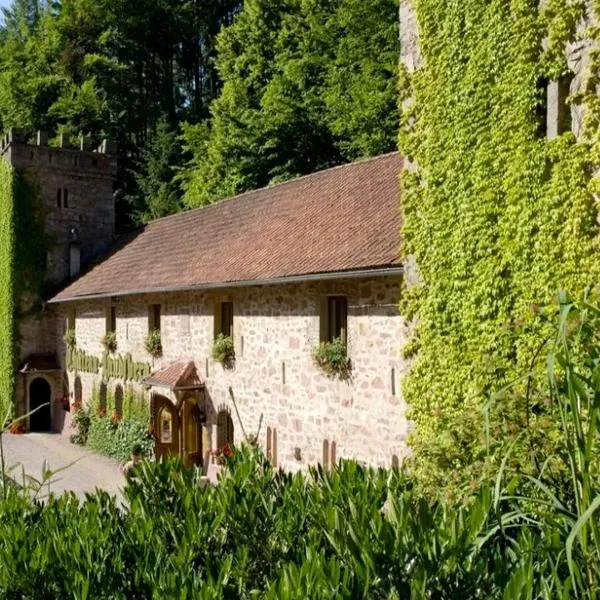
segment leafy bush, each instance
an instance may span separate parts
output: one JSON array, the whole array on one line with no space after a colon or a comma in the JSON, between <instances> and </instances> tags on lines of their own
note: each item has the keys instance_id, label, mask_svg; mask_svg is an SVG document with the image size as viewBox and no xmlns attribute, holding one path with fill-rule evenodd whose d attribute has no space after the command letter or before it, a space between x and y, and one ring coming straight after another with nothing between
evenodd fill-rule
<instances>
[{"instance_id":1,"label":"leafy bush","mask_svg":"<svg viewBox=\"0 0 600 600\"><path fill-rule=\"evenodd\" d=\"M126 461L130 456L134 446L139 445L142 450L142 456L149 457L153 456L154 444L153 440L148 430L148 423L142 422L135 419L115 418L113 412L113 416L102 416L96 415L91 418L88 441L89 448L94 451L114 458L122 462Z\"/></svg>"},{"instance_id":2,"label":"leafy bush","mask_svg":"<svg viewBox=\"0 0 600 600\"><path fill-rule=\"evenodd\" d=\"M218 485L205 487L199 470L184 468L179 460L142 463L124 488L125 505L99 491L80 501L72 494L32 502L30 491L7 486L0 488L0 592L6 598L211 598L263 598L272 600L313 598L477 600L596 599L600 591L600 527L597 515L600 508L600 308L587 302L574 303L563 294L556 338L547 355L547 396L560 415L560 440L565 452L541 460L535 478L510 468L510 454L506 455L495 477L456 503L419 497L414 481L398 470L369 469L343 459L332 472L317 466L296 475L275 470L258 448L232 448ZM548 470L549 458L565 463L565 471ZM103 417L102 426L116 431L122 424Z\"/></svg>"},{"instance_id":3,"label":"leafy bush","mask_svg":"<svg viewBox=\"0 0 600 600\"><path fill-rule=\"evenodd\" d=\"M76 429L76 433L70 436L71 443L83 446L87 444L91 423L91 412L89 408L85 408L80 405L76 407L73 415L72 424Z\"/></svg>"},{"instance_id":4,"label":"leafy bush","mask_svg":"<svg viewBox=\"0 0 600 600\"><path fill-rule=\"evenodd\" d=\"M340 338L336 338L330 342L321 342L314 351L313 356L316 364L329 376L345 380L349 378L351 374L351 362L347 355L347 348L345 343Z\"/></svg>"},{"instance_id":5,"label":"leafy bush","mask_svg":"<svg viewBox=\"0 0 600 600\"><path fill-rule=\"evenodd\" d=\"M67 329L63 337L63 340L67 348L75 348L76 346L76 333L75 329Z\"/></svg>"},{"instance_id":6,"label":"leafy bush","mask_svg":"<svg viewBox=\"0 0 600 600\"><path fill-rule=\"evenodd\" d=\"M162 353L162 346L161 335L160 330L155 330L148 332L145 342L145 346L146 350L149 354L155 358L161 357Z\"/></svg>"},{"instance_id":7,"label":"leafy bush","mask_svg":"<svg viewBox=\"0 0 600 600\"><path fill-rule=\"evenodd\" d=\"M102 340L102 343L105 349L111 353L117 351L117 339L115 331L107 331Z\"/></svg>"},{"instance_id":8,"label":"leafy bush","mask_svg":"<svg viewBox=\"0 0 600 600\"><path fill-rule=\"evenodd\" d=\"M231 366L235 358L234 346L232 337L224 335L223 333L219 333L213 342L212 351L212 356L214 360L226 366Z\"/></svg>"}]
</instances>

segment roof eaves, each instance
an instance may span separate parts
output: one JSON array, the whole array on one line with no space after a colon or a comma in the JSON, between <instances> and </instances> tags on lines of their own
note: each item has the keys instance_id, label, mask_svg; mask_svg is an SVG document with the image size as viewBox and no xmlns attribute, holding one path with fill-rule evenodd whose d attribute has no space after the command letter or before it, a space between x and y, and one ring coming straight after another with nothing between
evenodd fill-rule
<instances>
[{"instance_id":1,"label":"roof eaves","mask_svg":"<svg viewBox=\"0 0 600 600\"><path fill-rule=\"evenodd\" d=\"M55 304L78 301L82 301L136 295L162 293L187 292L202 291L216 289L295 283L323 280L362 278L370 277L402 275L404 271L402 264L397 264L380 267L374 267L343 271L304 274L252 280L220 282L194 285L170 286L119 291L109 291L83 295L77 295L59 299L60 293L48 301L49 304Z\"/></svg>"}]
</instances>

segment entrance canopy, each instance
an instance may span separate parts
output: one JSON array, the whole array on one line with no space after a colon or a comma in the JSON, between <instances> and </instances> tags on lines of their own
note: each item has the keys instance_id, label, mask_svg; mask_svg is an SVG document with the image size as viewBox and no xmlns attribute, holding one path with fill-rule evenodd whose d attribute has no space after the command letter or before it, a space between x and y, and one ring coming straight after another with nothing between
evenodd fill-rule
<instances>
[{"instance_id":1,"label":"entrance canopy","mask_svg":"<svg viewBox=\"0 0 600 600\"><path fill-rule=\"evenodd\" d=\"M198 374L194 361L177 361L152 373L150 376L142 380L142 384L155 387L161 387L166 388L174 392L198 390L204 388L204 384Z\"/></svg>"},{"instance_id":2,"label":"entrance canopy","mask_svg":"<svg viewBox=\"0 0 600 600\"><path fill-rule=\"evenodd\" d=\"M55 355L29 355L23 362L18 371L23 374L41 372L39 373L61 371L60 367Z\"/></svg>"}]
</instances>

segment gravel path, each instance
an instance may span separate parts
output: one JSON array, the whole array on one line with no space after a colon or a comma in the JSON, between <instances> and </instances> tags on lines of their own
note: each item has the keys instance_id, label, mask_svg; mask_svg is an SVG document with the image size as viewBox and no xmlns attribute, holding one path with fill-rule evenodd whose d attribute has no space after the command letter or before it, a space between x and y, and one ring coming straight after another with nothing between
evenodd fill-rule
<instances>
[{"instance_id":1,"label":"gravel path","mask_svg":"<svg viewBox=\"0 0 600 600\"><path fill-rule=\"evenodd\" d=\"M45 494L49 491L59 494L68 491L72 491L82 498L89 492L99 488L122 499L120 488L124 485L124 479L118 462L110 458L92 453L86 449L72 444L63 436L56 434L42 434L33 433L22 435L4 434L3 441L6 468L11 477L19 483L23 482L23 473L41 481L45 463L52 470L69 467L52 477L49 487L44 489Z\"/></svg>"}]
</instances>

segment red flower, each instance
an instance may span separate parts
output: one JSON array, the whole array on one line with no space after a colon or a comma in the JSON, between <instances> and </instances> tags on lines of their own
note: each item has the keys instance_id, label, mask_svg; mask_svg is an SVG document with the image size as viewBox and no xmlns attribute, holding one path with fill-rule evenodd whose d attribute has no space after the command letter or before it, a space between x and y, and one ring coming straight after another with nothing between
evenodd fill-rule
<instances>
[{"instance_id":1,"label":"red flower","mask_svg":"<svg viewBox=\"0 0 600 600\"><path fill-rule=\"evenodd\" d=\"M24 424L22 421L13 421L11 425L9 430L11 434L22 434L26 432Z\"/></svg>"},{"instance_id":2,"label":"red flower","mask_svg":"<svg viewBox=\"0 0 600 600\"><path fill-rule=\"evenodd\" d=\"M112 415L111 420L116 423L121 421L122 420L122 416L120 412L116 410L115 410Z\"/></svg>"},{"instance_id":3,"label":"red flower","mask_svg":"<svg viewBox=\"0 0 600 600\"><path fill-rule=\"evenodd\" d=\"M222 453L225 457L230 458L233 456L233 452L229 445L227 444L225 444L222 449Z\"/></svg>"}]
</instances>

